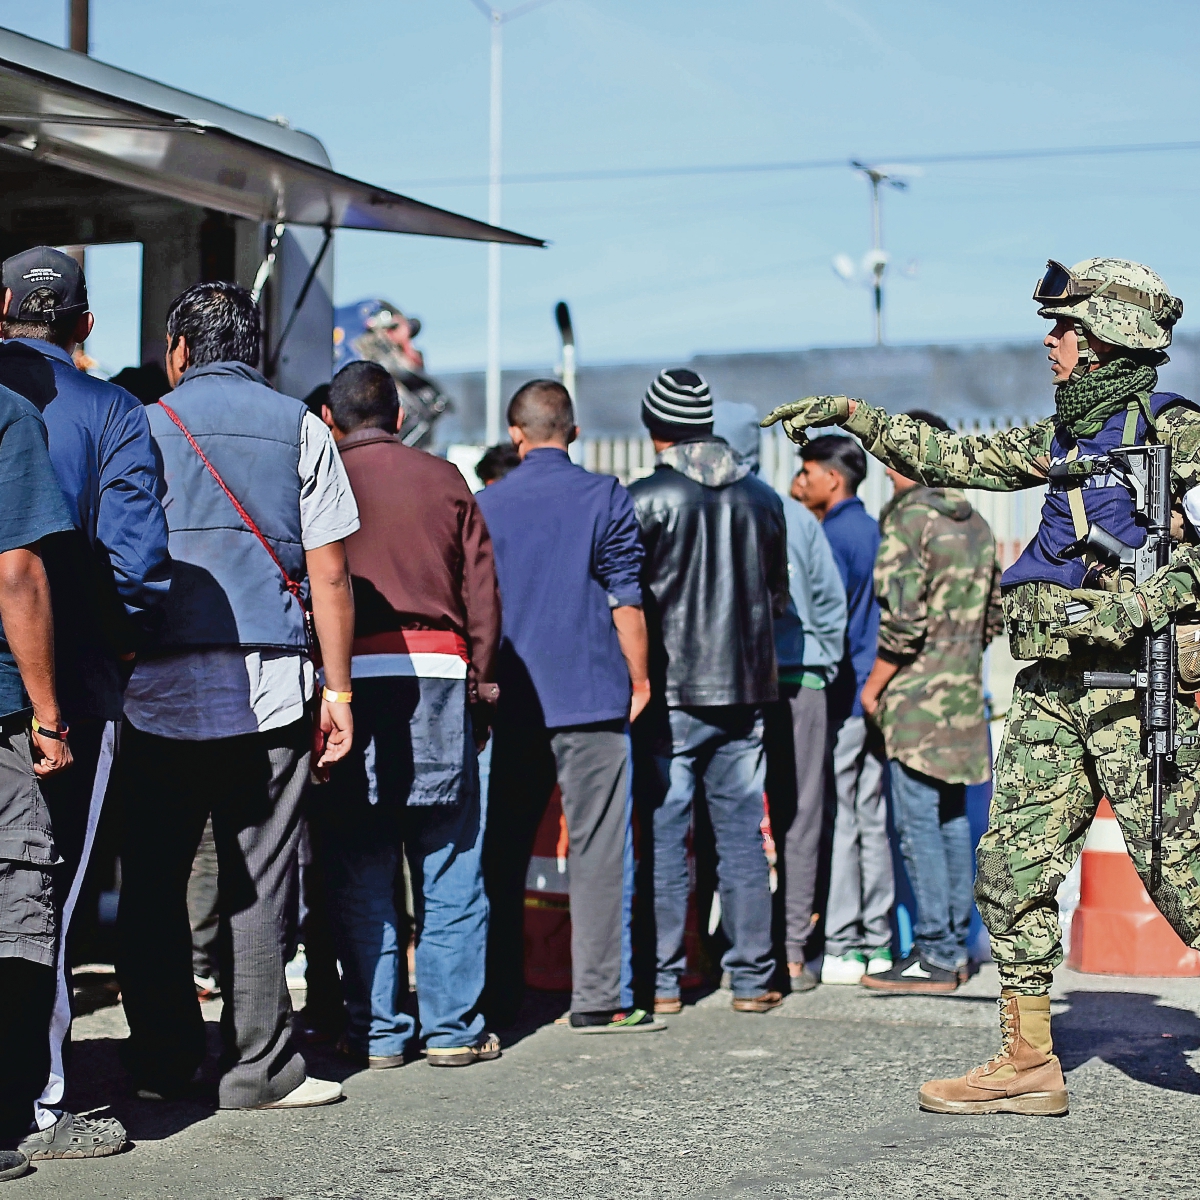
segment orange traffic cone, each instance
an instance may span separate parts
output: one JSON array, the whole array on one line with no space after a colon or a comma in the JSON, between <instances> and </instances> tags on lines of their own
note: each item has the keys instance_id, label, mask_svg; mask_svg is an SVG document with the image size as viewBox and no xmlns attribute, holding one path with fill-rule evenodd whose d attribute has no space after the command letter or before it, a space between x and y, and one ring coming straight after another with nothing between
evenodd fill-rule
<instances>
[{"instance_id":1,"label":"orange traffic cone","mask_svg":"<svg viewBox=\"0 0 1200 1200\"><path fill-rule=\"evenodd\" d=\"M524 922L525 978L527 986L543 990L568 991L572 989L571 936L568 885L568 843L565 817L562 810L560 790L556 785L536 834L532 855L527 873Z\"/></svg>"},{"instance_id":2,"label":"orange traffic cone","mask_svg":"<svg viewBox=\"0 0 1200 1200\"><path fill-rule=\"evenodd\" d=\"M1068 967L1086 973L1163 977L1200 975L1200 952L1185 945L1151 901L1129 857L1121 831L1108 800L1102 799L1086 840L1082 856L1080 900L1072 921Z\"/></svg>"}]
</instances>

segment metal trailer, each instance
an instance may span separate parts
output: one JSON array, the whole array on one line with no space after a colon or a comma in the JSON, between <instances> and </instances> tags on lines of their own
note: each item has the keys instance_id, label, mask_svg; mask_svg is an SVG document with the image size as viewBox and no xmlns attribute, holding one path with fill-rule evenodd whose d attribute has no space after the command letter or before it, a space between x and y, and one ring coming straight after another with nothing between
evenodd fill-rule
<instances>
[{"instance_id":1,"label":"metal trailer","mask_svg":"<svg viewBox=\"0 0 1200 1200\"><path fill-rule=\"evenodd\" d=\"M37 244L63 246L139 242L143 245L141 301L141 362L161 362L164 351L164 321L169 302L199 280L231 279L260 291L266 334L262 369L279 391L301 398L331 376L333 341L333 231L341 227L536 246L544 242L442 210L334 172L325 149L315 137L8 30L0 29L0 258Z\"/></svg>"}]
</instances>

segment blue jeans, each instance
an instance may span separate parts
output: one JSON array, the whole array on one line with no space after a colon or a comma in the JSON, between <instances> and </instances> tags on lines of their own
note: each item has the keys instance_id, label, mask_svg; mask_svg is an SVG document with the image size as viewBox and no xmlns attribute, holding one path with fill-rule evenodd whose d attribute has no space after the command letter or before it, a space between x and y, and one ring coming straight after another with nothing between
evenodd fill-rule
<instances>
[{"instance_id":1,"label":"blue jeans","mask_svg":"<svg viewBox=\"0 0 1200 1200\"><path fill-rule=\"evenodd\" d=\"M928 962L947 971L967 962L967 943L973 891L972 849L963 784L947 784L909 769L897 760L890 761L894 817L904 863L912 885L917 908L914 935L914 946Z\"/></svg>"},{"instance_id":2,"label":"blue jeans","mask_svg":"<svg viewBox=\"0 0 1200 1200\"><path fill-rule=\"evenodd\" d=\"M654 908L657 948L656 995L678 997L686 959L684 935L690 881L687 860L687 838L691 828L693 798L698 782L702 780L716 842L722 925L732 944L721 962L730 975L734 996L753 997L767 990L775 968L771 932L772 912L768 870L761 833L765 772L761 716L751 705L670 710L671 755L654 757L659 783L652 807Z\"/></svg>"},{"instance_id":3,"label":"blue jeans","mask_svg":"<svg viewBox=\"0 0 1200 1200\"><path fill-rule=\"evenodd\" d=\"M433 762L428 740L414 739L428 685L466 686L461 682L396 679L355 679L355 744L348 758L332 769L330 783L316 791L317 827L323 842L327 886L342 968L350 1048L376 1056L400 1055L414 1034L414 1019L405 1011L401 983L406 977L394 898L399 876L401 847L407 856L413 885L418 1003L422 1038L432 1047L471 1045L484 1029L479 1003L484 981L488 907L483 885L481 857L485 819L469 717L463 704L464 736L457 744L462 763ZM422 773L442 779L453 776L457 767L462 773L455 803L412 804L408 797L423 793ZM414 762L413 741L422 747L422 760Z\"/></svg>"}]
</instances>

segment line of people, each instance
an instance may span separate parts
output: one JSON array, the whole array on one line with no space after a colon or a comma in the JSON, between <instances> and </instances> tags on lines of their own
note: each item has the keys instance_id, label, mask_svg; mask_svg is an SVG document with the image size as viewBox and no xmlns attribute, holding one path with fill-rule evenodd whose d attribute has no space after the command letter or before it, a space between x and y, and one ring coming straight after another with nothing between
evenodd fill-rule
<instances>
[{"instance_id":1,"label":"line of people","mask_svg":"<svg viewBox=\"0 0 1200 1200\"><path fill-rule=\"evenodd\" d=\"M106 793L123 812L116 966L130 1032L121 1054L137 1097L166 1102L187 1095L206 1054L188 911L188 879L202 839L217 871L215 957L224 1002L218 1103L225 1108L295 1108L337 1101L341 1085L308 1076L294 1026L284 966L296 949L301 857L331 926L345 1006L338 1052L352 1065L390 1069L420 1053L443 1068L494 1059L522 1004L524 890L534 834L557 784L570 841L573 989L567 1027L580 1033L657 1032L682 1007L693 807L701 794L715 839L724 957L735 1012L762 1013L823 980L947 991L963 969L971 867L961 786L987 776L979 660L995 622L996 560L989 530L958 493L897 484L881 535L855 495L866 464L857 443L834 435L808 443L795 499L782 500L757 474L758 419L748 405L714 405L706 381L685 368L660 372L641 403L657 470L628 487L573 465L574 407L561 384L537 379L516 392L508 408L511 446L485 455L477 498L453 465L398 441L403 414L392 377L375 363L351 363L332 380L318 414L273 390L257 370L262 330L251 294L232 283L199 283L173 302L165 323L169 396L145 407L122 389L76 370L71 355L92 329L83 273L68 256L41 246L4 262L4 340L0 352L0 1006L15 1049L0 1083L0 1130L12 1162L118 1153L127 1135L115 1118L84 1118L63 1109L71 992L65 945ZM891 760L897 831L919 904L915 955L891 961L893 884L883 787L885 754ZM409 1012L402 860L406 858L415 919L417 1014ZM774 900L761 835L764 790L781 855Z\"/></svg>"}]
</instances>

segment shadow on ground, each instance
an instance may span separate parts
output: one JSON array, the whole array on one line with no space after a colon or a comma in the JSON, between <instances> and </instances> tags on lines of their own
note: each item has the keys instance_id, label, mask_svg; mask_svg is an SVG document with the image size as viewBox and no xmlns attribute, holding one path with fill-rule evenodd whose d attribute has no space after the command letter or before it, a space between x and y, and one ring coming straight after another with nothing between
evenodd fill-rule
<instances>
[{"instance_id":1,"label":"shadow on ground","mask_svg":"<svg viewBox=\"0 0 1200 1200\"><path fill-rule=\"evenodd\" d=\"M1072 991L1064 997L1071 1009L1054 1019L1054 1046L1067 1072L1096 1057L1138 1082L1175 1092L1200 1095L1200 1077L1186 1056L1200 1048L1200 1019L1193 1013L1171 1005L1155 1003L1159 998L1151 993Z\"/></svg>"}]
</instances>

